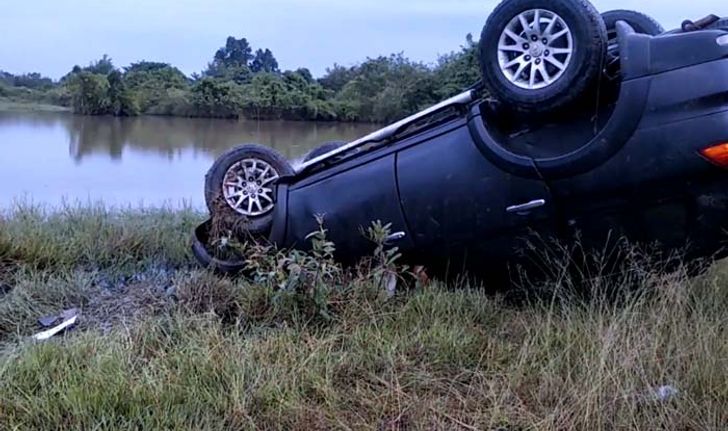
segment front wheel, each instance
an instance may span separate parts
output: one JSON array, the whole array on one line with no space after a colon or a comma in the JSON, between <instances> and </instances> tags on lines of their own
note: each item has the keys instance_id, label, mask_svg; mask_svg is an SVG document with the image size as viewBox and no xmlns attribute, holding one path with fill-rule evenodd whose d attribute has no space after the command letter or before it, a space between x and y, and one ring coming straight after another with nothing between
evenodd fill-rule
<instances>
[{"instance_id":1,"label":"front wheel","mask_svg":"<svg viewBox=\"0 0 728 431\"><path fill-rule=\"evenodd\" d=\"M265 234L270 230L276 201L276 186L280 178L294 174L294 169L284 157L272 149L256 144L248 144L231 149L218 158L208 172L205 179L205 197L208 209L215 220L229 226L242 226L245 231L251 234Z\"/></svg>"},{"instance_id":2,"label":"front wheel","mask_svg":"<svg viewBox=\"0 0 728 431\"><path fill-rule=\"evenodd\" d=\"M308 162L317 158L333 151L341 147L348 142L342 141L330 141L332 142L327 142L316 148L310 151L304 158L304 162Z\"/></svg>"}]
</instances>

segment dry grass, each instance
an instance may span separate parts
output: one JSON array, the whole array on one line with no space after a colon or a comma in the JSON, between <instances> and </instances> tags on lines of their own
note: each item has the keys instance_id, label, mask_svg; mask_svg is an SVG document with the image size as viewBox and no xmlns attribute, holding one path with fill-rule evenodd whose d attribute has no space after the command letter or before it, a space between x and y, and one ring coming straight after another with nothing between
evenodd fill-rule
<instances>
[{"instance_id":1,"label":"dry grass","mask_svg":"<svg viewBox=\"0 0 728 431\"><path fill-rule=\"evenodd\" d=\"M563 279L540 287L549 294L515 304L471 286L429 285L402 289L389 298L375 279L362 273L331 278L348 283L325 289L280 290L280 281L291 277L291 271L256 281L224 279L192 267L185 239L197 214L190 212L111 212L101 209L71 209L51 216L37 209L20 208L0 221L0 259L8 267L1 277L14 288L0 299L0 428L15 429L531 429L673 429L720 430L728 423L728 266L719 263L705 275L691 281L682 270L670 274L642 271L636 287L614 295L608 284L596 279L575 287ZM44 345L29 343L25 337L37 330L34 318L72 305L83 308L81 327ZM672 385L679 393L667 400L658 400L656 388Z\"/></svg>"}]
</instances>

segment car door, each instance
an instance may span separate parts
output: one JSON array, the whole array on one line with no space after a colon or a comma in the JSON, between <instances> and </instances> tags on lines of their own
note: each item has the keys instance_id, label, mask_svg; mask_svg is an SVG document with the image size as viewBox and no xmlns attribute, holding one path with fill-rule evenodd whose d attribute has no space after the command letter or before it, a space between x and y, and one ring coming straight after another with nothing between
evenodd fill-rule
<instances>
[{"instance_id":1,"label":"car door","mask_svg":"<svg viewBox=\"0 0 728 431\"><path fill-rule=\"evenodd\" d=\"M415 247L425 256L441 258L464 257L474 263L486 259L490 262L514 259L529 231L552 233L554 220L550 194L547 185L541 180L512 175L498 168L483 155L471 135L465 119L460 119L423 137L420 142L405 147L397 154L397 175L401 201Z\"/></svg>"},{"instance_id":2,"label":"car door","mask_svg":"<svg viewBox=\"0 0 728 431\"><path fill-rule=\"evenodd\" d=\"M370 252L375 246L365 235L365 231L375 221L380 221L384 224L391 224L392 238L397 239L398 245L402 250L412 248L411 237L408 231L400 205L395 174L395 156L394 152L383 149L323 171L291 186L288 192L288 212L287 235L289 244L301 247L307 245L306 236L317 229L316 216L322 218L330 240L336 244L338 258L344 261L352 261Z\"/></svg>"}]
</instances>

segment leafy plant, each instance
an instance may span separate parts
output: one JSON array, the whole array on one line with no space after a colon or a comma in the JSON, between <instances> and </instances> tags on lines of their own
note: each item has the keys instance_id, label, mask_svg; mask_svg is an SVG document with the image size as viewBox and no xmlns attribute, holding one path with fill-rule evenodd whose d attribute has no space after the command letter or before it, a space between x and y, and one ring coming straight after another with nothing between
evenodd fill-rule
<instances>
[{"instance_id":1,"label":"leafy plant","mask_svg":"<svg viewBox=\"0 0 728 431\"><path fill-rule=\"evenodd\" d=\"M245 271L254 283L268 286L276 291L274 302L281 306L290 307L293 303L307 315L319 317L329 321L332 317L330 307L337 302L336 298L347 294L350 289L373 283L380 291L392 294L397 283L406 273L406 267L399 266L397 262L400 257L399 249L390 247L385 240L390 235L391 225L376 221L363 233L376 244L373 254L354 268L345 268L335 259L336 249L335 244L329 240L322 216L316 216L318 228L307 236L311 246L309 251L293 250L276 250L273 246L257 244L253 242L228 242L229 246L238 247L237 253L246 258L246 267Z\"/></svg>"}]
</instances>

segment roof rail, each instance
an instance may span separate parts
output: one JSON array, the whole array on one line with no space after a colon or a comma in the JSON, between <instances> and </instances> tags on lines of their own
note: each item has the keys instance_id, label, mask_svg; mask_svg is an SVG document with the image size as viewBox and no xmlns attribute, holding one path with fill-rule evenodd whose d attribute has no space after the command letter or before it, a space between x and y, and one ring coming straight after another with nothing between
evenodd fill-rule
<instances>
[{"instance_id":1,"label":"roof rail","mask_svg":"<svg viewBox=\"0 0 728 431\"><path fill-rule=\"evenodd\" d=\"M382 141L392 137L404 127L429 115L449 107L456 105L463 105L472 102L475 98L475 90L471 89L437 104L431 107L413 115L374 132L361 138L346 144L328 153L322 155L300 165L298 171L301 172L313 166L346 152L368 143Z\"/></svg>"}]
</instances>

